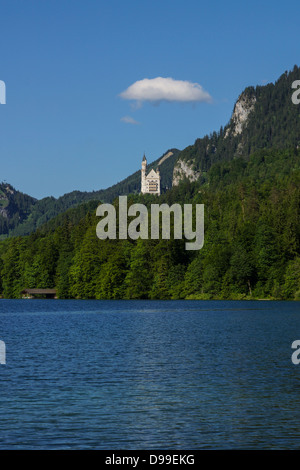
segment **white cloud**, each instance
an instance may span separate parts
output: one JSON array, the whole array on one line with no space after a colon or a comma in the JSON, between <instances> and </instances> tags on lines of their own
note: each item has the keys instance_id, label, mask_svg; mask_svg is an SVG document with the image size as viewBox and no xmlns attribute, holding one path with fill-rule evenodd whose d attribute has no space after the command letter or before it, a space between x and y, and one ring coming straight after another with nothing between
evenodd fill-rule
<instances>
[{"instance_id":1,"label":"white cloud","mask_svg":"<svg viewBox=\"0 0 300 470\"><path fill-rule=\"evenodd\" d=\"M157 77L153 79L145 79L137 81L120 94L120 97L124 99L136 101L138 106L145 101L156 103L160 101L177 102L211 102L212 99L208 92L205 91L200 84L187 81L177 80L170 78Z\"/></svg>"},{"instance_id":2,"label":"white cloud","mask_svg":"<svg viewBox=\"0 0 300 470\"><path fill-rule=\"evenodd\" d=\"M121 118L121 121L125 123L130 124L136 125L140 124L140 123L131 117L129 116L125 116Z\"/></svg>"}]
</instances>

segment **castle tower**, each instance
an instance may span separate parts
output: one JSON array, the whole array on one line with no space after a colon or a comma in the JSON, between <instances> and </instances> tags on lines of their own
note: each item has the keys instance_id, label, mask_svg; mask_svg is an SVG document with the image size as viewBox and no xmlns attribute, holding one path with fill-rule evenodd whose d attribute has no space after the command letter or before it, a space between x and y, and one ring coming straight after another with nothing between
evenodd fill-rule
<instances>
[{"instance_id":1,"label":"castle tower","mask_svg":"<svg viewBox=\"0 0 300 470\"><path fill-rule=\"evenodd\" d=\"M143 194L147 192L146 189L146 175L147 161L145 155L146 154L144 154L142 162L141 179L141 193Z\"/></svg>"}]
</instances>

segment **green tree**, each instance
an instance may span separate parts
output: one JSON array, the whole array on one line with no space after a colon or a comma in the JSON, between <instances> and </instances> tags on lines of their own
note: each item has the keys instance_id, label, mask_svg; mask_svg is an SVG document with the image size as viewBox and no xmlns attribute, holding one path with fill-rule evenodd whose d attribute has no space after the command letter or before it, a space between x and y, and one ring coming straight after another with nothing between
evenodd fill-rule
<instances>
[{"instance_id":1,"label":"green tree","mask_svg":"<svg viewBox=\"0 0 300 470\"><path fill-rule=\"evenodd\" d=\"M283 293L285 298L289 299L300 300L300 257L298 257L292 260L287 264L286 271L284 277Z\"/></svg>"}]
</instances>

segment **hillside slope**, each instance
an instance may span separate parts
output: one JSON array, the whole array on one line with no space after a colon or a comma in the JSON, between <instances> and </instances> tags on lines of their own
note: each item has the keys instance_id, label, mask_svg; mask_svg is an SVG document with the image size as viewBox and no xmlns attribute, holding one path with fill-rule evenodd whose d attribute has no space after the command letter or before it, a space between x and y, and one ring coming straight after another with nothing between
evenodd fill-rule
<instances>
[{"instance_id":1,"label":"hillside slope","mask_svg":"<svg viewBox=\"0 0 300 470\"><path fill-rule=\"evenodd\" d=\"M23 288L56 288L59 298L98 299L279 299L300 300L300 190L299 107L291 103L291 83L300 77L299 68L294 68L293 72L283 74L274 85L246 89L237 101L230 123L217 134L200 139L192 146L164 160L159 159L152 165L166 165L171 178L174 161L184 170L173 187L159 196L138 194L140 171L102 193L100 199L114 202L118 212L117 195L131 193L128 203L139 202L149 207L154 202L171 204L204 204L205 211L204 247L200 250L186 251L184 239L121 239L98 240L95 227L99 221L95 210L98 203L94 199L69 209L48 221L34 233L24 237L12 237L0 242L0 292L4 298L18 298ZM69 204L76 203L81 195L75 192L65 196Z\"/></svg>"},{"instance_id":2,"label":"hillside slope","mask_svg":"<svg viewBox=\"0 0 300 470\"><path fill-rule=\"evenodd\" d=\"M75 209L70 209L49 222L34 233L25 237L12 237L0 243L0 291L5 298L18 298L23 288L56 288L60 298L99 299L292 299L300 300L300 149L275 150L269 149L256 152L246 160L241 157L233 160L214 164L208 172L206 183L184 181L159 197L139 194L130 196L129 203L136 202L145 204L149 209L152 202L172 204L205 204L205 234L204 247L197 251L186 251L185 240L117 239L99 240L96 235L96 226L99 221L95 214L96 205L92 201Z\"/></svg>"},{"instance_id":3,"label":"hillside slope","mask_svg":"<svg viewBox=\"0 0 300 470\"><path fill-rule=\"evenodd\" d=\"M173 185L177 185L184 178L194 181L198 180L205 183L207 172L214 163L228 161L238 157L246 159L258 149L297 147L300 145L300 122L299 115L300 107L293 104L291 100L292 92L292 83L300 78L300 68L295 65L292 71L284 73L275 83L271 83L264 86L248 87L242 92L234 106L232 116L228 124L217 132L196 140L194 144L184 149L179 155L174 168Z\"/></svg>"},{"instance_id":4,"label":"hillside slope","mask_svg":"<svg viewBox=\"0 0 300 470\"><path fill-rule=\"evenodd\" d=\"M141 173L138 169L137 171L120 182L106 189L90 192L73 191L58 198L48 197L38 200L20 192L15 190L11 185L4 183L0 186L0 235L3 238L7 236L22 236L31 233L53 218L69 209L90 201L111 202L120 195L126 195L132 193L139 193ZM160 164L161 174L161 181L162 191L164 191L172 186L172 179L174 163L180 151L177 149L170 149L157 159L148 165L148 170L155 168Z\"/></svg>"},{"instance_id":5,"label":"hillside slope","mask_svg":"<svg viewBox=\"0 0 300 470\"><path fill-rule=\"evenodd\" d=\"M22 193L16 190L8 183L2 182L0 185L0 234L7 234L17 226L27 219L31 211L33 206L36 204L37 200L30 196Z\"/></svg>"}]
</instances>

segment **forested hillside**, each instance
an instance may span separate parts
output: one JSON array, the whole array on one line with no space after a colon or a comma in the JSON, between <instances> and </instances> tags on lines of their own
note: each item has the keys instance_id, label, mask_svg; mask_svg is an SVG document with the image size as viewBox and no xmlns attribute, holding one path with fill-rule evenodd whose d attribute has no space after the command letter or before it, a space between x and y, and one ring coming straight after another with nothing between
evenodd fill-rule
<instances>
[{"instance_id":1,"label":"forested hillside","mask_svg":"<svg viewBox=\"0 0 300 470\"><path fill-rule=\"evenodd\" d=\"M251 156L248 162L241 158L211 167L206 184L184 182L158 198L150 195L130 197L131 202L141 202L149 206L153 202L205 204L205 246L197 252L185 251L185 240L99 240L96 236L96 225L99 220L95 215L95 206L82 208L80 221L77 210L71 209L55 224L28 236L8 239L0 244L1 256L1 289L4 297L19 297L23 287L57 287L59 298L137 299L141 298L160 299L265 298L288 299L300 299L300 263L299 248L300 220L299 208L300 198L300 151L295 149L285 150L262 150Z\"/></svg>"},{"instance_id":2,"label":"forested hillside","mask_svg":"<svg viewBox=\"0 0 300 470\"><path fill-rule=\"evenodd\" d=\"M238 157L249 158L256 150L273 148L282 149L300 146L300 126L299 107L291 104L291 84L300 77L300 69L296 64L291 72L286 72L275 82L263 86L249 87L242 92L235 104L232 116L228 124L217 131L196 140L194 144L181 151L173 148L164 153L172 152L171 156L160 165L162 191L171 188L173 184L177 184L186 176L193 180L197 180L204 184L207 180L207 172L213 165L230 161ZM9 185L3 183L0 187L0 237L26 235L31 233L46 222L67 210L80 204L92 200L106 202L112 202L117 196L139 193L140 189L140 168L137 171L123 180L108 188L90 192L73 191L58 198L48 197L38 200L17 191ZM148 165L148 172L152 168L156 169L163 155Z\"/></svg>"},{"instance_id":3,"label":"forested hillside","mask_svg":"<svg viewBox=\"0 0 300 470\"><path fill-rule=\"evenodd\" d=\"M7 234L12 230L19 224L26 220L29 215L31 210L33 206L36 202L36 199L32 197L15 190L10 184L3 182L0 185L0 235Z\"/></svg>"},{"instance_id":4,"label":"forested hillside","mask_svg":"<svg viewBox=\"0 0 300 470\"><path fill-rule=\"evenodd\" d=\"M39 209L39 203L26 198L20 204L25 215L31 203L40 214L36 217L33 210L26 220L11 233L18 234L17 229L31 235L7 238L0 243L0 291L4 298L18 298L23 288L56 288L60 298L115 299L277 299L300 300L300 107L291 102L291 83L300 77L300 69L295 66L292 72L283 74L275 84L246 89L238 99L230 122L217 133L196 140L195 144L180 152L176 150L160 166L165 188L175 179L176 184L160 196L140 195L140 171L104 191L92 193L71 193L58 200L45 201L47 210ZM205 204L205 234L204 247L198 251L185 251L185 240L99 240L96 235L96 208L99 202L114 202L118 211L118 195L129 194L128 203L140 202L149 207L153 203ZM148 169L158 166L159 158Z\"/></svg>"},{"instance_id":5,"label":"forested hillside","mask_svg":"<svg viewBox=\"0 0 300 470\"><path fill-rule=\"evenodd\" d=\"M81 204L90 201L112 202L119 195L124 195L140 192L140 183L141 173L139 169L137 171L120 182L106 189L89 192L74 191L66 194L58 198L48 197L38 200L20 192L15 190L11 185L4 183L0 184L0 237L5 238L8 236L20 236L30 234L50 220L69 209L77 207ZM161 183L162 191L164 191L172 186L172 179L174 163L179 153L178 149L171 149L166 152L160 157L148 165L148 172L152 168L157 168L160 161L165 154L173 153L159 166L162 174Z\"/></svg>"},{"instance_id":6,"label":"forested hillside","mask_svg":"<svg viewBox=\"0 0 300 470\"><path fill-rule=\"evenodd\" d=\"M240 156L246 159L257 150L273 148L282 149L300 146L300 107L293 105L291 101L292 91L291 85L295 80L299 80L300 74L300 69L296 64L291 72L286 72L275 82L263 86L249 87L242 92L235 105L231 119L225 127L202 138L197 139L193 145L189 146L180 153L174 171L174 180L178 171L180 172L180 162L184 162L194 173L194 178L205 180L207 171L217 162L229 161Z\"/></svg>"}]
</instances>

